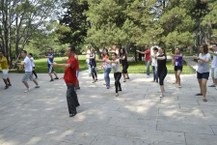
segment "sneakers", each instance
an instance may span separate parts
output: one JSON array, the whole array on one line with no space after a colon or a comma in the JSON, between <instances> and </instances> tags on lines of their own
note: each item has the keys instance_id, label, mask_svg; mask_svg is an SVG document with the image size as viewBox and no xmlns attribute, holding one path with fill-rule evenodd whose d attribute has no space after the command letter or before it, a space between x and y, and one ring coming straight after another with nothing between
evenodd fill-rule
<instances>
[{"instance_id":1,"label":"sneakers","mask_svg":"<svg viewBox=\"0 0 217 145\"><path fill-rule=\"evenodd\" d=\"M4 89L8 89L9 87L9 85L6 85Z\"/></svg>"},{"instance_id":2,"label":"sneakers","mask_svg":"<svg viewBox=\"0 0 217 145\"><path fill-rule=\"evenodd\" d=\"M31 90L29 88L25 90L24 93L27 93Z\"/></svg>"},{"instance_id":3,"label":"sneakers","mask_svg":"<svg viewBox=\"0 0 217 145\"><path fill-rule=\"evenodd\" d=\"M51 79L50 82L54 81L54 79Z\"/></svg>"},{"instance_id":4,"label":"sneakers","mask_svg":"<svg viewBox=\"0 0 217 145\"><path fill-rule=\"evenodd\" d=\"M56 77L57 78L53 78L57 80L60 78Z\"/></svg>"},{"instance_id":5,"label":"sneakers","mask_svg":"<svg viewBox=\"0 0 217 145\"><path fill-rule=\"evenodd\" d=\"M211 84L213 85L207 86L210 87L216 87L215 84Z\"/></svg>"},{"instance_id":6,"label":"sneakers","mask_svg":"<svg viewBox=\"0 0 217 145\"><path fill-rule=\"evenodd\" d=\"M36 85L35 88L40 88L40 86L38 85Z\"/></svg>"},{"instance_id":7,"label":"sneakers","mask_svg":"<svg viewBox=\"0 0 217 145\"><path fill-rule=\"evenodd\" d=\"M162 93L160 96L161 99L165 97L164 96Z\"/></svg>"}]
</instances>

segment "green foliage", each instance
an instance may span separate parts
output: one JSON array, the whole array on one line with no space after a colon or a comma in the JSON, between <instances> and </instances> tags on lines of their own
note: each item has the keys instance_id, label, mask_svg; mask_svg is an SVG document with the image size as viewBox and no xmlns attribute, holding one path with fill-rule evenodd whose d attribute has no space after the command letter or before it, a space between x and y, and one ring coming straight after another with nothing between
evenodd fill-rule
<instances>
[{"instance_id":1,"label":"green foliage","mask_svg":"<svg viewBox=\"0 0 217 145\"><path fill-rule=\"evenodd\" d=\"M64 44L70 44L77 47L81 46L84 42L84 40L87 35L87 30L90 26L89 21L88 23L87 17L84 12L89 9L88 4L86 1L72 0L67 1L69 2L63 3L63 8L67 10L59 20L61 25L56 31L60 36L59 35L59 40Z\"/></svg>"}]
</instances>

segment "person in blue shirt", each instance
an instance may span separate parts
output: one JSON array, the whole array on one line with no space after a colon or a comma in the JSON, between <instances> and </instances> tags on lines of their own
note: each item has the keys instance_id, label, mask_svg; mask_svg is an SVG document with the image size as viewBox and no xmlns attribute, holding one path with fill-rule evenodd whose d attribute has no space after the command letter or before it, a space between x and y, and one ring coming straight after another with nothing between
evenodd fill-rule
<instances>
[{"instance_id":1,"label":"person in blue shirt","mask_svg":"<svg viewBox=\"0 0 217 145\"><path fill-rule=\"evenodd\" d=\"M50 81L53 82L51 81L55 81L53 80L55 79L59 79L55 71L54 70L53 66L54 60L54 54L52 49L50 47L48 50L48 53L46 57L47 59L48 69L48 73L51 79ZM52 72L55 76L55 78L53 79Z\"/></svg>"}]
</instances>

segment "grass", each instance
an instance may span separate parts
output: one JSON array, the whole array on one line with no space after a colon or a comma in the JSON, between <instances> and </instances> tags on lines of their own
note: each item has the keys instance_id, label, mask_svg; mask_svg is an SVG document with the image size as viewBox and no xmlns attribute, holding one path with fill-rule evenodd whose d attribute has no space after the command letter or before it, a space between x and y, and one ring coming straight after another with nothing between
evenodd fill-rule
<instances>
[{"instance_id":1,"label":"grass","mask_svg":"<svg viewBox=\"0 0 217 145\"><path fill-rule=\"evenodd\" d=\"M143 62L131 62L129 63L129 67L128 69L129 73L144 73L146 72L146 68L144 60ZM182 74L191 74L195 73L195 70L189 66L185 64L184 63L183 68ZM174 73L174 67L171 62L167 62L167 65L168 73ZM152 69L151 70L152 72Z\"/></svg>"},{"instance_id":2,"label":"grass","mask_svg":"<svg viewBox=\"0 0 217 145\"><path fill-rule=\"evenodd\" d=\"M140 74L144 74L146 72L146 68L144 60L143 62L129 62L129 65L128 72L132 74L136 74L136 73ZM35 60L36 70L37 73L47 73L48 71L47 63L47 59L45 58L41 59ZM80 55L78 56L79 62L80 71L86 70L87 69L86 58L85 60L85 55ZM185 64L184 63L183 70L182 74L191 74L195 73L194 69L189 66L188 66ZM167 65L168 73L174 73L174 67L171 62L167 62ZM56 59L55 57L55 62L58 63L65 63L67 58L68 57L57 57ZM55 71L58 73L63 73L64 71L64 69L62 68L55 67ZM103 70L100 69L98 72L99 73L103 73ZM98 67L102 64L100 63L98 63L97 66ZM13 70L12 72L14 72ZM23 72L22 70L21 72Z\"/></svg>"},{"instance_id":3,"label":"grass","mask_svg":"<svg viewBox=\"0 0 217 145\"><path fill-rule=\"evenodd\" d=\"M41 59L35 60L36 70L37 73L47 73L48 71L47 63L47 59L45 58L46 59ZM79 59L79 63L80 71L87 69L86 60L85 61L85 56L81 55L79 55L78 58ZM64 63L62 64L66 63L66 61L67 57L58 57L53 60L57 63ZM54 68L57 73L62 73L64 72L64 68L54 67L56 68Z\"/></svg>"}]
</instances>

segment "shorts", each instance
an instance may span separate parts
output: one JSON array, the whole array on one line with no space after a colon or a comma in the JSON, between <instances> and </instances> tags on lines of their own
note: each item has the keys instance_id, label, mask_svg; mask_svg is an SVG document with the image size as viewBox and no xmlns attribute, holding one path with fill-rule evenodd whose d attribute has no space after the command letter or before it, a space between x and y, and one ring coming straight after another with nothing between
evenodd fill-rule
<instances>
[{"instance_id":1,"label":"shorts","mask_svg":"<svg viewBox=\"0 0 217 145\"><path fill-rule=\"evenodd\" d=\"M174 69L174 71L178 71L178 70L182 71L183 67L184 66L175 66Z\"/></svg>"},{"instance_id":2,"label":"shorts","mask_svg":"<svg viewBox=\"0 0 217 145\"><path fill-rule=\"evenodd\" d=\"M48 73L53 73L54 72L53 65L49 64L48 65Z\"/></svg>"},{"instance_id":3,"label":"shorts","mask_svg":"<svg viewBox=\"0 0 217 145\"><path fill-rule=\"evenodd\" d=\"M3 76L2 77L3 79L7 79L8 77L8 75L9 69L2 69Z\"/></svg>"},{"instance_id":4,"label":"shorts","mask_svg":"<svg viewBox=\"0 0 217 145\"><path fill-rule=\"evenodd\" d=\"M212 68L211 71L212 78L217 79L217 68Z\"/></svg>"},{"instance_id":5,"label":"shorts","mask_svg":"<svg viewBox=\"0 0 217 145\"><path fill-rule=\"evenodd\" d=\"M31 81L35 80L34 79L32 72L25 72L24 77L23 75L22 82L26 81L24 82L28 81L28 79Z\"/></svg>"},{"instance_id":6,"label":"shorts","mask_svg":"<svg viewBox=\"0 0 217 145\"><path fill-rule=\"evenodd\" d=\"M208 81L209 76L209 72L201 73L197 72L197 79L207 79Z\"/></svg>"}]
</instances>

